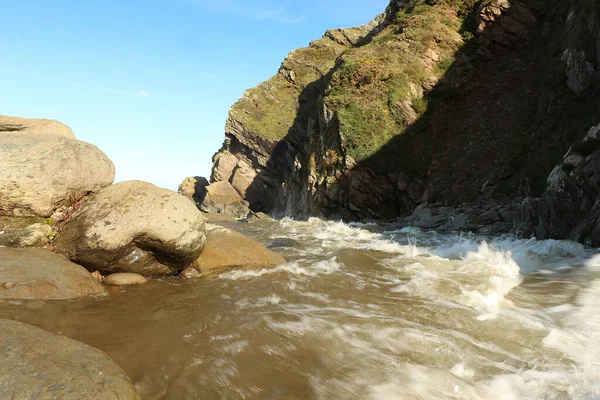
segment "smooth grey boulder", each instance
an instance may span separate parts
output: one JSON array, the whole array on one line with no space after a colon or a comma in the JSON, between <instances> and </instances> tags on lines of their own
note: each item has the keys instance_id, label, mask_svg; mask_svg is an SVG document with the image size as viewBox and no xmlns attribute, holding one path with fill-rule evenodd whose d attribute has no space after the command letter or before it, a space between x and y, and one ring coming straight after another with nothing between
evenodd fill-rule
<instances>
[{"instance_id":1,"label":"smooth grey boulder","mask_svg":"<svg viewBox=\"0 0 600 400\"><path fill-rule=\"evenodd\" d=\"M111 185L87 201L64 227L64 234L58 236L54 243L57 250L91 271L98 271L106 275L117 272L132 272L147 276L171 275L180 272L197 259L204 246L206 239L204 220L200 212L194 204L178 193L157 187L149 183L140 181L127 181Z\"/></svg>"},{"instance_id":2,"label":"smooth grey boulder","mask_svg":"<svg viewBox=\"0 0 600 400\"><path fill-rule=\"evenodd\" d=\"M90 144L58 135L28 135L21 133L1 133L0 138L0 215L11 216L31 216L50 217L57 208L63 205L70 205L74 202L91 193L95 193L114 182L115 166L101 150Z\"/></svg>"},{"instance_id":3,"label":"smooth grey boulder","mask_svg":"<svg viewBox=\"0 0 600 400\"><path fill-rule=\"evenodd\" d=\"M70 262L59 255L43 249L30 249L0 248L0 300L5 299L59 300L77 298L90 295L103 295L107 293L101 285L97 283L91 274L82 267Z\"/></svg>"},{"instance_id":4,"label":"smooth grey boulder","mask_svg":"<svg viewBox=\"0 0 600 400\"><path fill-rule=\"evenodd\" d=\"M141 398L132 382L122 369L103 352L80 342L61 336L50 333L36 327L12 320L0 320L0 399L53 399L70 400L93 399L137 400Z\"/></svg>"}]
</instances>

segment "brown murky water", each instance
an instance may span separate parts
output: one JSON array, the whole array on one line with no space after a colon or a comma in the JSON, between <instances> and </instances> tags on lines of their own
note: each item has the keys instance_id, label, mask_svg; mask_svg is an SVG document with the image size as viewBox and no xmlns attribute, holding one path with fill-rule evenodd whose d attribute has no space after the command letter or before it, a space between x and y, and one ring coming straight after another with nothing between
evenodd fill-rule
<instances>
[{"instance_id":1,"label":"brown murky water","mask_svg":"<svg viewBox=\"0 0 600 400\"><path fill-rule=\"evenodd\" d=\"M282 237L294 238L303 248L280 249L289 262L273 270L230 272L214 280L183 281L176 279L154 280L143 286L120 289L107 298L53 302L0 302L0 318L14 318L59 333L104 350L128 373L146 399L530 399L588 399L600 397L600 260L594 252L571 242L517 240L508 238L485 239L472 236L442 235L410 229L398 231L382 226L353 226L313 219L307 222L263 221L235 226L265 244Z\"/></svg>"}]
</instances>

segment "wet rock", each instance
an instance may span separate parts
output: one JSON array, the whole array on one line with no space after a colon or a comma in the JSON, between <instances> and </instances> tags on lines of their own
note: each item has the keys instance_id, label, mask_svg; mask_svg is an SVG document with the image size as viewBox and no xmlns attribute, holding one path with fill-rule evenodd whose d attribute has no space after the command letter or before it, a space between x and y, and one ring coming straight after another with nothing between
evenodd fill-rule
<instances>
[{"instance_id":1,"label":"wet rock","mask_svg":"<svg viewBox=\"0 0 600 400\"><path fill-rule=\"evenodd\" d=\"M68 205L91 193L96 193L113 182L115 170L113 164L103 152L91 144L57 135L26 135L22 133L1 133L0 138L0 192L0 215L15 216L31 216L50 217L57 208L63 205Z\"/></svg>"},{"instance_id":2,"label":"wet rock","mask_svg":"<svg viewBox=\"0 0 600 400\"><path fill-rule=\"evenodd\" d=\"M102 295L106 293L103 287L96 282L90 273L80 266L70 262L59 255L43 249L24 249L0 248L0 299L28 299L53 300L77 298L89 295Z\"/></svg>"},{"instance_id":3,"label":"wet rock","mask_svg":"<svg viewBox=\"0 0 600 400\"><path fill-rule=\"evenodd\" d=\"M274 267L280 264L285 263L285 259L280 255L268 249L261 244L250 238L235 231L214 225L207 224L207 240L205 248L194 264L195 268L200 272L203 277L213 277L234 268L247 269L253 269L270 267Z\"/></svg>"},{"instance_id":4,"label":"wet rock","mask_svg":"<svg viewBox=\"0 0 600 400\"><path fill-rule=\"evenodd\" d=\"M193 279L201 277L201 272L192 265L187 268L179 274L180 277L186 279Z\"/></svg>"},{"instance_id":5,"label":"wet rock","mask_svg":"<svg viewBox=\"0 0 600 400\"><path fill-rule=\"evenodd\" d=\"M133 384L120 367L103 352L99 350L63 336L56 335L17 321L0 320L0 355L0 399L60 399L64 400L103 399L136 400L140 398Z\"/></svg>"},{"instance_id":6,"label":"wet rock","mask_svg":"<svg viewBox=\"0 0 600 400\"><path fill-rule=\"evenodd\" d=\"M202 214L206 222L211 223L225 223L223 222L237 223L240 221L239 220L231 216L222 214L214 213L204 213Z\"/></svg>"},{"instance_id":7,"label":"wet rock","mask_svg":"<svg viewBox=\"0 0 600 400\"><path fill-rule=\"evenodd\" d=\"M120 286L137 285L142 284L147 282L147 279L141 275L133 273L116 273L108 275L104 280L104 283L109 286Z\"/></svg>"},{"instance_id":8,"label":"wet rock","mask_svg":"<svg viewBox=\"0 0 600 400\"><path fill-rule=\"evenodd\" d=\"M38 223L19 229L0 232L0 246L24 248L27 247L44 247L50 242L54 235L54 231L52 227L47 224Z\"/></svg>"},{"instance_id":9,"label":"wet rock","mask_svg":"<svg viewBox=\"0 0 600 400\"><path fill-rule=\"evenodd\" d=\"M170 275L180 272L196 259L203 248L206 238L203 217L194 204L175 192L160 188L149 183L138 181L119 182L107 188L91 199L76 213L65 227L65 232L56 239L55 244L58 251L68 255L70 259L93 271L109 274L116 272L132 272L147 276Z\"/></svg>"},{"instance_id":10,"label":"wet rock","mask_svg":"<svg viewBox=\"0 0 600 400\"><path fill-rule=\"evenodd\" d=\"M300 242L294 239L288 238L276 238L269 244L267 246L268 249L277 248L288 248L303 249L304 247Z\"/></svg>"},{"instance_id":11,"label":"wet rock","mask_svg":"<svg viewBox=\"0 0 600 400\"><path fill-rule=\"evenodd\" d=\"M199 208L204 212L209 213L218 213L228 215L237 218L242 218L247 216L250 211L248 205L230 183L221 181L213 183L206 187L206 192Z\"/></svg>"},{"instance_id":12,"label":"wet rock","mask_svg":"<svg viewBox=\"0 0 600 400\"><path fill-rule=\"evenodd\" d=\"M272 218L268 215L262 212L254 213L251 212L245 220L245 222L253 222L262 220L263 221L272 220Z\"/></svg>"},{"instance_id":13,"label":"wet rock","mask_svg":"<svg viewBox=\"0 0 600 400\"><path fill-rule=\"evenodd\" d=\"M91 274L95 281L99 283L103 283L104 279L104 277L99 271L95 271Z\"/></svg>"},{"instance_id":14,"label":"wet rock","mask_svg":"<svg viewBox=\"0 0 600 400\"><path fill-rule=\"evenodd\" d=\"M72 130L67 126L55 120L39 119L29 119L25 118L4 116L0 115L0 134L7 133L16 133L24 135L33 135L37 136L42 135L59 136L71 139L75 139L75 136Z\"/></svg>"}]
</instances>

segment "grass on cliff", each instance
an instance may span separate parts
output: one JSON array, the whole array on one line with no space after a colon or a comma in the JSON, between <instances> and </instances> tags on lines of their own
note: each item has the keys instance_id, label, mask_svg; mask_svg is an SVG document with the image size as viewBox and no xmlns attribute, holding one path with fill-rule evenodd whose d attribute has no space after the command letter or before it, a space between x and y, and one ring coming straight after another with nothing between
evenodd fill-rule
<instances>
[{"instance_id":1,"label":"grass on cliff","mask_svg":"<svg viewBox=\"0 0 600 400\"><path fill-rule=\"evenodd\" d=\"M246 131L265 139L273 141L281 140L288 135L299 117L300 97L309 85L315 85L334 65L336 59L342 52L345 47L327 38L323 38L311 43L310 47L298 49L290 53L282 65L282 69L288 69L293 71L293 79L290 77L286 79L283 74L279 73L254 88L247 90L243 97L231 108L231 116L242 123Z\"/></svg>"},{"instance_id":2,"label":"grass on cliff","mask_svg":"<svg viewBox=\"0 0 600 400\"><path fill-rule=\"evenodd\" d=\"M413 122L425 113L429 104L425 93L434 86L454 62L454 54L464 43L460 33L463 18L459 7L451 1L441 1L434 5L419 1L399 12L395 22L377 35L371 43L348 51L339 59L332 76L325 100L328 107L337 111L345 141L347 154L359 161L369 157L393 137L401 134Z\"/></svg>"}]
</instances>

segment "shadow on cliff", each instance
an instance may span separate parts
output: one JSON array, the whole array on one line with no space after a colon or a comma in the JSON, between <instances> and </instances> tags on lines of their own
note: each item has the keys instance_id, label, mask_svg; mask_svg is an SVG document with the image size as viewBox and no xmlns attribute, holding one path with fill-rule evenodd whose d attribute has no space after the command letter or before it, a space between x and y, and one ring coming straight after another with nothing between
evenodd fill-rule
<instances>
[{"instance_id":1,"label":"shadow on cliff","mask_svg":"<svg viewBox=\"0 0 600 400\"><path fill-rule=\"evenodd\" d=\"M537 14L538 22L529 26L524 37L507 37L505 42L490 42L484 47L481 40L472 35L477 27L475 10L465 19L460 32L466 37L472 36L456 54L454 63L425 96L427 107L417 120L368 157L357 161L352 171L367 171L380 182L401 173L421 188L417 196L403 190L390 178L389 191L378 194L380 199L336 213L326 210L321 216L348 219L374 218L387 219L410 214L419 203L427 201L446 206L492 202L505 203L523 196L537 195L544 189L547 176L575 140L583 135L599 116L597 91L588 91L576 96L568 89L560 61L562 29L568 10L567 4L559 10L553 10L549 15ZM306 166L311 152L310 121L317 118L322 98L335 67L326 75L305 87L299 97L299 108L293 125L284 139L275 144L266 169L262 170L248 189L249 197L269 200L251 202L254 210L272 212L283 182L289 185L295 162L300 161L306 169L296 179L307 180ZM264 181L277 182L266 191Z\"/></svg>"}]
</instances>

